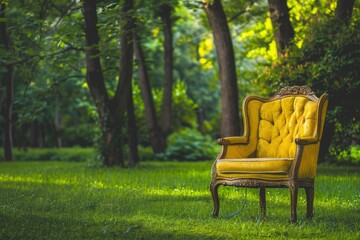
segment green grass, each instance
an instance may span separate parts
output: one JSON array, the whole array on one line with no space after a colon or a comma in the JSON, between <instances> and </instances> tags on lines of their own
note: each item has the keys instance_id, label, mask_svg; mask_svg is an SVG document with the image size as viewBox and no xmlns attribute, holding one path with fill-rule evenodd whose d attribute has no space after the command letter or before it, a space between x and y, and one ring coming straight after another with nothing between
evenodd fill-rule
<instances>
[{"instance_id":1,"label":"green grass","mask_svg":"<svg viewBox=\"0 0 360 240\"><path fill-rule=\"evenodd\" d=\"M246 206L241 214L229 219L222 217L239 209L243 199L245 190L232 187L220 187L221 206L220 213L223 216L217 219L211 217L213 205L208 188L210 177L211 162L144 162L135 168L122 169L118 168L103 168L87 167L85 163L73 162L16 162L10 163L0 162L0 239L304 239L360 239L360 168L320 166L315 186L314 219L309 221L305 220L305 194L303 190L299 192L298 215L298 223L289 224L290 209L289 191L285 189L268 189L267 194L267 219L260 219L258 203L258 190L248 189Z\"/></svg>"}]
</instances>

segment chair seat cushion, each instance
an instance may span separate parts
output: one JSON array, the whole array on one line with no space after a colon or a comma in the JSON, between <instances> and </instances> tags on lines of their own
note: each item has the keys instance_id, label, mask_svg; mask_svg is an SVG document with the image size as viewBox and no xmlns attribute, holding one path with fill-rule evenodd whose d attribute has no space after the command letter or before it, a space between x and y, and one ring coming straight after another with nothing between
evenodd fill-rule
<instances>
[{"instance_id":1,"label":"chair seat cushion","mask_svg":"<svg viewBox=\"0 0 360 240\"><path fill-rule=\"evenodd\" d=\"M287 175L288 171L290 165L293 160L292 158L241 158L237 159L219 159L216 166L217 173L222 175L227 174L266 174Z\"/></svg>"}]
</instances>

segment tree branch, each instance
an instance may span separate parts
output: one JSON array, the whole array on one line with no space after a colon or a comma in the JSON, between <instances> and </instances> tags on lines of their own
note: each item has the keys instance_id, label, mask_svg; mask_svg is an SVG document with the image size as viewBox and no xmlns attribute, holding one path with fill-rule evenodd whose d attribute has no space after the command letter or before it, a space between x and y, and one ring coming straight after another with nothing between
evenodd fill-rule
<instances>
[{"instance_id":1,"label":"tree branch","mask_svg":"<svg viewBox=\"0 0 360 240\"><path fill-rule=\"evenodd\" d=\"M246 8L244 8L246 9L239 12L233 16L227 21L230 22L231 22L238 18L240 16L244 14L249 11L249 8L253 6L251 5L253 5L255 1L250 1Z\"/></svg>"},{"instance_id":2,"label":"tree branch","mask_svg":"<svg viewBox=\"0 0 360 240\"><path fill-rule=\"evenodd\" d=\"M1 63L5 65L16 65L23 64L34 59L38 58L37 62L38 62L46 58L58 55L71 50L75 50L77 51L84 50L81 48L77 48L70 46L60 50L60 51L45 55L33 55L21 60L8 63L1 59L0 62Z\"/></svg>"}]
</instances>

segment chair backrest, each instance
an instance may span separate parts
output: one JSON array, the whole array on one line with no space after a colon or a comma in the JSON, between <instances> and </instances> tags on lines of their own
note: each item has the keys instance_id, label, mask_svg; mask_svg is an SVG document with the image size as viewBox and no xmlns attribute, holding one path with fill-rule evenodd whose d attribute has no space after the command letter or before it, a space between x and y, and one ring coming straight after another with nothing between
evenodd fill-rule
<instances>
[{"instance_id":1,"label":"chair backrest","mask_svg":"<svg viewBox=\"0 0 360 240\"><path fill-rule=\"evenodd\" d=\"M260 109L259 116L260 116L258 137L257 154L258 157L263 157L294 158L296 151L295 138L302 137L312 137L316 136L318 123L317 108L317 102L303 96L285 96L285 97L263 103Z\"/></svg>"},{"instance_id":2,"label":"chair backrest","mask_svg":"<svg viewBox=\"0 0 360 240\"><path fill-rule=\"evenodd\" d=\"M310 88L304 86L293 86L291 87L286 87L277 92L274 96L268 99L251 96L244 101L243 109L245 118L245 134L249 134L251 138L256 141L256 146L254 146L255 156L263 158L294 158L296 153L296 148L295 139L301 137L314 137L320 141L322 133L328 100L328 94L323 94L319 99ZM317 143L315 151L317 155L319 148L319 143ZM317 156L315 161L317 162Z\"/></svg>"}]
</instances>

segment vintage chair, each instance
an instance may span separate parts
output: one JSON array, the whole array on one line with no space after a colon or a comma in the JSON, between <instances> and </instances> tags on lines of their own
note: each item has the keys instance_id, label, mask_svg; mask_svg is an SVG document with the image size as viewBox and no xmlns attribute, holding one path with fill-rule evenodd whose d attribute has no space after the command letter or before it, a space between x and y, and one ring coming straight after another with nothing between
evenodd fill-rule
<instances>
[{"instance_id":1,"label":"vintage chair","mask_svg":"<svg viewBox=\"0 0 360 240\"><path fill-rule=\"evenodd\" d=\"M328 102L328 94L324 94L318 99L311 89L305 86L284 87L269 99L253 96L248 97L243 101L244 136L225 137L217 140L218 144L222 145L221 151L214 163L212 169L212 178L210 189L214 203L213 217L218 217L220 204L218 194L218 187L222 185L253 188L259 188L261 214L265 216L266 209L265 188L286 187L290 189L291 203L291 222L297 222L297 200L299 188L305 188L307 203L307 218L312 218L313 212L314 186L320 143Z\"/></svg>"}]
</instances>

